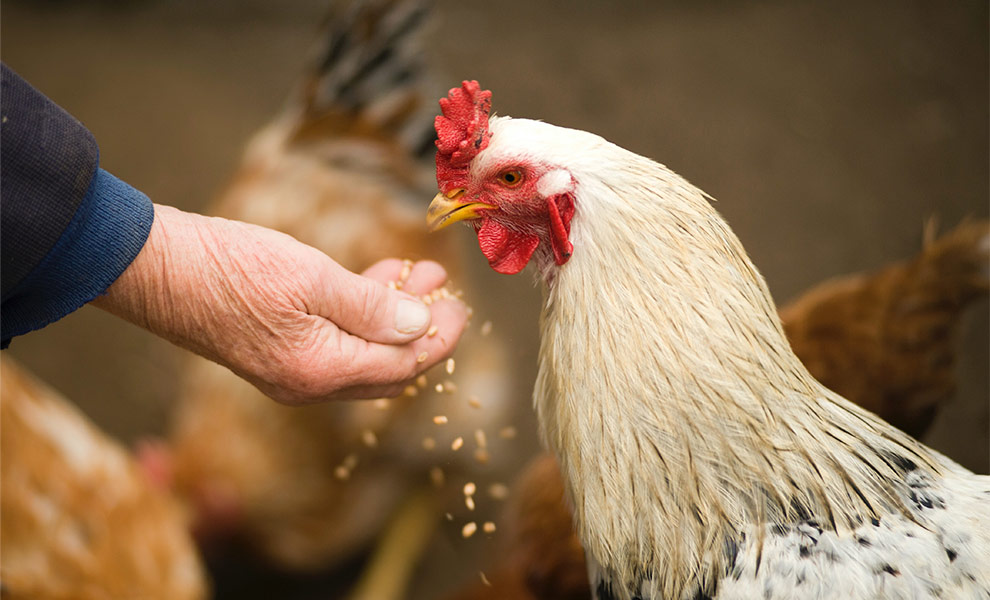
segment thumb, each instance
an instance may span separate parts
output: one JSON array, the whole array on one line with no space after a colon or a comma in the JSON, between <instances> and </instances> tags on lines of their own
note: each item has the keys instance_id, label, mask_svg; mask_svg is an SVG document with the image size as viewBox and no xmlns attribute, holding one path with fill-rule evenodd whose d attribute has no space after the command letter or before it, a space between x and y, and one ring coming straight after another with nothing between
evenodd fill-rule
<instances>
[{"instance_id":1,"label":"thumb","mask_svg":"<svg viewBox=\"0 0 990 600\"><path fill-rule=\"evenodd\" d=\"M379 281L350 272L335 263L335 268L330 270L322 283L323 289L316 292L324 296L324 300L317 303L324 310L319 310L319 315L327 318L346 332L372 342L390 344L404 344L420 337L427 331L431 321L431 311L423 302L406 293L392 289Z\"/></svg>"}]
</instances>

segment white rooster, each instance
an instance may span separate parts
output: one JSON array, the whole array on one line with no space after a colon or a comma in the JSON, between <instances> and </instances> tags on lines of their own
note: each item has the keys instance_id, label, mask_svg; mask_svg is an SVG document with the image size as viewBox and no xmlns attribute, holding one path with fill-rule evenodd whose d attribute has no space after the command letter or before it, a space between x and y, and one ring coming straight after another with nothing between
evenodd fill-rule
<instances>
[{"instance_id":1,"label":"white rooster","mask_svg":"<svg viewBox=\"0 0 990 600\"><path fill-rule=\"evenodd\" d=\"M533 261L545 286L538 374L534 402L542 437L559 458L579 535L585 548L594 596L599 600L719 599L986 598L990 595L990 478L971 473L819 384L807 371L788 345L767 286L737 239L703 193L664 166L620 148L595 135L528 120L489 116L490 93L467 81L440 103L445 115L437 118L437 176L441 191L430 206L428 221L433 230L466 219L476 230L481 249L495 271L512 275Z\"/></svg>"}]
</instances>

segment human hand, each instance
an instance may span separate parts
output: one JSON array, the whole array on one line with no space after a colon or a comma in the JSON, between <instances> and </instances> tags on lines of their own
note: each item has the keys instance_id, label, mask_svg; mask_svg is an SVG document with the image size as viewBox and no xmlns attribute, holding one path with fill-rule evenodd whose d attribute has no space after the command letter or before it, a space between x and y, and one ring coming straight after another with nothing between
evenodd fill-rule
<instances>
[{"instance_id":1,"label":"human hand","mask_svg":"<svg viewBox=\"0 0 990 600\"><path fill-rule=\"evenodd\" d=\"M443 284L447 275L439 264L426 261L415 264L401 292L388 288L383 282L398 279L403 263L395 258L377 263L362 276L349 272L323 253L279 232L235 221L187 213L157 204L150 238L136 259L95 305L139 325L168 340L230 368L279 403L304 404L334 399L397 396L409 381L451 353L466 325L466 307L455 299L444 299L427 306L411 295L424 295ZM432 324L438 328L435 336L424 335Z\"/></svg>"}]
</instances>

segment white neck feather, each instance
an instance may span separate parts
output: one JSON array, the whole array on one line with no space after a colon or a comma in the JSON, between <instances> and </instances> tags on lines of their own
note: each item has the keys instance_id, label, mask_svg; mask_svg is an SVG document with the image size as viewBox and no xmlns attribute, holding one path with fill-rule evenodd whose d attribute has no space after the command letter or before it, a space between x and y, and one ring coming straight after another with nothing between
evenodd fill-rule
<instances>
[{"instance_id":1,"label":"white neck feather","mask_svg":"<svg viewBox=\"0 0 990 600\"><path fill-rule=\"evenodd\" d=\"M647 573L664 597L677 598L691 585L725 570L723 547L727 539L737 539L745 526L815 518L826 528L846 529L872 516L904 510L891 491L904 472L898 456L937 472L936 459L912 439L824 388L812 378L790 349L765 282L747 257L737 238L699 190L662 166L609 144L593 167L572 169L577 185L572 259L558 269L539 256L541 270L549 280L541 323L541 354L534 400L543 438L559 457L575 513L577 529L588 553L618 580L633 582Z\"/></svg>"}]
</instances>

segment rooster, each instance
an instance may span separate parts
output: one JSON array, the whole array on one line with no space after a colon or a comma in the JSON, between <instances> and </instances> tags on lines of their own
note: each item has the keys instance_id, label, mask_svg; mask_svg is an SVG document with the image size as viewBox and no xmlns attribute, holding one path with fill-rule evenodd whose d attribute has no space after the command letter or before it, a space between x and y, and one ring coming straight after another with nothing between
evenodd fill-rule
<instances>
[{"instance_id":1,"label":"rooster","mask_svg":"<svg viewBox=\"0 0 990 600\"><path fill-rule=\"evenodd\" d=\"M794 351L816 379L862 407L867 408L917 438L930 426L935 415L954 395L955 332L968 305L986 297L990 283L990 221L967 221L936 240L932 221L926 226L924 247L918 255L871 272L856 273L820 283L780 309L781 322ZM530 462L519 477L502 520L508 535L494 571L489 571L490 587L477 583L450 598L460 600L510 597L515 598L565 599L590 597L583 549L574 534L557 463L551 455L543 454Z\"/></svg>"},{"instance_id":2,"label":"rooster","mask_svg":"<svg viewBox=\"0 0 990 600\"><path fill-rule=\"evenodd\" d=\"M514 275L533 262L545 291L534 405L541 436L559 460L577 532L585 549L593 595L598 600L710 598L892 598L987 597L990 583L990 478L977 476L828 389L812 377L790 349L767 286L730 228L711 206L709 197L667 168L588 133L529 120L489 116L491 94L468 81L440 101L443 115L436 118L438 194L430 205L427 222L433 230L468 220L492 269Z\"/></svg>"}]
</instances>

